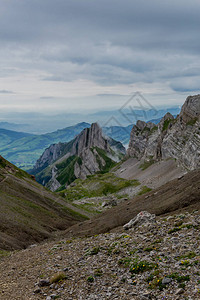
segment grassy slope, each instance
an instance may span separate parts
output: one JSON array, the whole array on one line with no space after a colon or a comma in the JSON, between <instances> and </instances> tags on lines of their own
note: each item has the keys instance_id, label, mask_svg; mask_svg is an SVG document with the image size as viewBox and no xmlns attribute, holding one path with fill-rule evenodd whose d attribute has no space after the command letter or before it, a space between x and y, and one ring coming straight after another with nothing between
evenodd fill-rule
<instances>
[{"instance_id":1,"label":"grassy slope","mask_svg":"<svg viewBox=\"0 0 200 300\"><path fill-rule=\"evenodd\" d=\"M97 174L89 176L86 180L77 179L74 183L75 185L67 189L60 192L60 195L64 197L66 200L71 201L77 200L85 197L87 198L104 196L110 194L115 194L126 187L135 186L139 185L139 182L136 180L128 180L117 177L114 174L110 173L107 173L103 174Z\"/></svg>"},{"instance_id":2,"label":"grassy slope","mask_svg":"<svg viewBox=\"0 0 200 300\"><path fill-rule=\"evenodd\" d=\"M31 137L32 135L27 133L19 132L17 132L13 131L0 128L0 145L1 149L3 147L7 147L7 145L13 142L14 142L19 139Z\"/></svg>"},{"instance_id":3,"label":"grassy slope","mask_svg":"<svg viewBox=\"0 0 200 300\"><path fill-rule=\"evenodd\" d=\"M0 208L0 249L13 249L22 248L32 243L38 242L50 236L53 231L65 229L81 220L86 219L80 215L80 210L72 209L73 207L68 205L65 201L47 190L40 185L25 172L15 167L1 157L0 160Z\"/></svg>"},{"instance_id":4,"label":"grassy slope","mask_svg":"<svg viewBox=\"0 0 200 300\"><path fill-rule=\"evenodd\" d=\"M136 197L130 201L126 201L106 212L101 214L96 218L85 222L80 226L75 225L66 231L66 236L85 236L108 232L110 230L123 225L128 222L140 212L144 210L157 215L161 215L174 212L179 213L186 211L193 211L196 209L200 209L200 192L199 188L200 184L200 170L196 170L190 172L181 178L173 180L152 191L147 194Z\"/></svg>"},{"instance_id":5,"label":"grassy slope","mask_svg":"<svg viewBox=\"0 0 200 300\"><path fill-rule=\"evenodd\" d=\"M38 173L32 173L36 175L37 182L38 181L46 186L48 185L46 185L51 178L52 171L52 166L56 166L57 170L57 174L56 178L57 180L61 185L61 186L58 190L60 191L65 189L65 185L67 184L68 185L73 182L76 178L74 174L74 167L76 162L81 166L83 162L81 158L75 155L71 156L66 159L62 159L64 156L68 151L70 152L73 141L72 141L67 144L66 145L62 152L61 157L51 165L42 170ZM94 153L94 149L97 151L97 154L94 154L96 157L96 160L99 166L100 172L98 173L105 173L110 172L108 171L116 165L116 164L112 159L108 157L106 152L98 147L91 148L91 150ZM106 165L102 165L102 163L101 159L103 159Z\"/></svg>"}]
</instances>

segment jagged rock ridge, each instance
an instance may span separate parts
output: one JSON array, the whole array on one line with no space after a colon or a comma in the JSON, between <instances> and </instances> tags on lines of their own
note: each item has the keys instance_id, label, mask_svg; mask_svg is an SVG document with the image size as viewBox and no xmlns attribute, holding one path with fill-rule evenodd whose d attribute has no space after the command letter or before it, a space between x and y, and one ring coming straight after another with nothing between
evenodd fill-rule
<instances>
[{"instance_id":1,"label":"jagged rock ridge","mask_svg":"<svg viewBox=\"0 0 200 300\"><path fill-rule=\"evenodd\" d=\"M127 152L129 156L138 158L140 160L142 159L147 160L151 159L155 160L173 158L177 160L178 164L184 166L187 170L192 170L200 167L200 95L189 96L183 106L179 116L175 119L169 112L163 117L158 125L151 123L146 123L142 121L138 121L133 127L130 140L129 147Z\"/></svg>"},{"instance_id":2,"label":"jagged rock ridge","mask_svg":"<svg viewBox=\"0 0 200 300\"><path fill-rule=\"evenodd\" d=\"M121 143L117 142L110 138L108 139L104 138L102 134L102 130L97 123L93 123L90 128L86 128L73 140L68 143L60 143L52 145L46 149L38 161L37 161L32 173L35 174L38 181L49 188L54 191L63 186L67 186L77 178L85 179L87 176L106 169L108 165L112 165L114 161L118 161L125 153L125 149Z\"/></svg>"}]
</instances>

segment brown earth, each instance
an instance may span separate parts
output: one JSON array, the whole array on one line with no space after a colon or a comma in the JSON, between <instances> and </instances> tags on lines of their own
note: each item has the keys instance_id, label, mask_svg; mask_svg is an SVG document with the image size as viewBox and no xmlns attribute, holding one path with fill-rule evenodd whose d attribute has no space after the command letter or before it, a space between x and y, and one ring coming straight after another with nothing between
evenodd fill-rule
<instances>
[{"instance_id":1,"label":"brown earth","mask_svg":"<svg viewBox=\"0 0 200 300\"><path fill-rule=\"evenodd\" d=\"M186 172L184 169L177 165L176 161L173 159L162 160L157 162L155 162L147 168L143 170L141 165L145 162L139 161L135 158L129 158L123 162L117 170L114 170L114 174L117 176L128 180L133 179L137 179L141 184L142 185L146 185L152 189L157 188L168 182L185 174Z\"/></svg>"},{"instance_id":2,"label":"brown earth","mask_svg":"<svg viewBox=\"0 0 200 300\"><path fill-rule=\"evenodd\" d=\"M144 195L135 197L133 200L125 202L109 210L97 217L79 224L73 226L65 231L65 236L88 236L107 232L125 224L131 219L137 215L140 211L144 210L157 215L162 215L170 213L177 213L177 211L190 211L200 208L200 170L190 171L189 173L171 181L160 187Z\"/></svg>"}]
</instances>

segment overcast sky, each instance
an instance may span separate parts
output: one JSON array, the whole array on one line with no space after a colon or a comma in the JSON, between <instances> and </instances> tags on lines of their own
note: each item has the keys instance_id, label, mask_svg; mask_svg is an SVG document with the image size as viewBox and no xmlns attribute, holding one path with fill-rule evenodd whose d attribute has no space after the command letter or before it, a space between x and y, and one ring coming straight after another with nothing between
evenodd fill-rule
<instances>
[{"instance_id":1,"label":"overcast sky","mask_svg":"<svg viewBox=\"0 0 200 300\"><path fill-rule=\"evenodd\" d=\"M136 91L140 91L152 105L166 105L171 106L183 103L187 95L200 93L200 0L172 0L165 1L157 0L62 0L1 0L0 13L0 107L2 111L57 112L88 110L96 110L121 107L128 98Z\"/></svg>"}]
</instances>

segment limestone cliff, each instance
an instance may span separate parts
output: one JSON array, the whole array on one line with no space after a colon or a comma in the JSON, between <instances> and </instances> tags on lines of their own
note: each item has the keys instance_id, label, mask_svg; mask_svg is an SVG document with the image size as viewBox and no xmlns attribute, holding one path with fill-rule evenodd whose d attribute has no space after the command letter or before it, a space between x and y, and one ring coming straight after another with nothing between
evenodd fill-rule
<instances>
[{"instance_id":1,"label":"limestone cliff","mask_svg":"<svg viewBox=\"0 0 200 300\"><path fill-rule=\"evenodd\" d=\"M130 139L129 147L127 152L129 156L145 160L153 159L154 160L172 158L176 159L178 163L187 169L192 170L200 167L200 94L195 96L189 96L183 106L179 116L175 119L171 114L167 113L162 119L158 125L151 123L147 123L139 121L133 127Z\"/></svg>"},{"instance_id":2,"label":"limestone cliff","mask_svg":"<svg viewBox=\"0 0 200 300\"><path fill-rule=\"evenodd\" d=\"M104 171L108 169L108 167L113 165L114 161L118 161L125 153L125 149L121 143L117 142L110 138L105 138L102 133L102 130L97 123L93 123L90 128L85 128L75 139L68 143L61 143L52 145L48 148L47 148L38 161L37 161L32 173L35 174L38 181L49 188L54 191L63 186L65 187L77 178L85 179L89 175L93 174L100 171Z\"/></svg>"}]
</instances>

